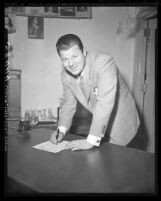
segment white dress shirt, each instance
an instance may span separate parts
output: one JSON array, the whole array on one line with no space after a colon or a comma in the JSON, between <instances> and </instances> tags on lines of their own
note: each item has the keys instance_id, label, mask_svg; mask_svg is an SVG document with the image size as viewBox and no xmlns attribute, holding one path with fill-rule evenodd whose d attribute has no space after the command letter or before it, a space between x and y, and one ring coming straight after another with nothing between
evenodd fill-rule
<instances>
[{"instance_id":1,"label":"white dress shirt","mask_svg":"<svg viewBox=\"0 0 161 201\"><path fill-rule=\"evenodd\" d=\"M87 138L87 142L88 142L93 145L95 146L99 146L100 145L101 137L94 136L90 134L89 134ZM66 134L67 128L63 126L59 126L58 128L60 132L61 132L65 135Z\"/></svg>"}]
</instances>

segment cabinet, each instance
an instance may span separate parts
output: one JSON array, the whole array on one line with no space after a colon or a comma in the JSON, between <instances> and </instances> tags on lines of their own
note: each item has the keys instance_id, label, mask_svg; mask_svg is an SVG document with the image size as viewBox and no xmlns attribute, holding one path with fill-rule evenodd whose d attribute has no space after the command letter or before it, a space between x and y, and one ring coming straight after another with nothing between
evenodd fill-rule
<instances>
[{"instance_id":1,"label":"cabinet","mask_svg":"<svg viewBox=\"0 0 161 201\"><path fill-rule=\"evenodd\" d=\"M13 70L9 70L8 79L7 93L8 111L8 120L20 120L21 112L21 70L15 69L11 69Z\"/></svg>"}]
</instances>

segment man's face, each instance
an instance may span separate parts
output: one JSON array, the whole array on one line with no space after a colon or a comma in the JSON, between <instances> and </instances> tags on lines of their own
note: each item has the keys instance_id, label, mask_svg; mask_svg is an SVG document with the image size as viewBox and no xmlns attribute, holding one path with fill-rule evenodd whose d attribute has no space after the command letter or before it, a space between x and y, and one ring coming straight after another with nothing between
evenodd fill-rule
<instances>
[{"instance_id":1,"label":"man's face","mask_svg":"<svg viewBox=\"0 0 161 201\"><path fill-rule=\"evenodd\" d=\"M80 74L82 71L85 65L85 50L82 54L82 52L78 46L79 45L73 45L72 47L67 50L60 50L60 58L63 64L63 65L67 71L68 71L72 74L76 76Z\"/></svg>"}]
</instances>

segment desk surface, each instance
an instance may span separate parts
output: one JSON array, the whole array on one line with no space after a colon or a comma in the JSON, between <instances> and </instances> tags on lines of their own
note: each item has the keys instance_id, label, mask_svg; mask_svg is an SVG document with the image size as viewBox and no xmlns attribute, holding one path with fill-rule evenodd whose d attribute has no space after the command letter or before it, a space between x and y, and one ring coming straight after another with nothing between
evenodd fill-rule
<instances>
[{"instance_id":1,"label":"desk surface","mask_svg":"<svg viewBox=\"0 0 161 201\"><path fill-rule=\"evenodd\" d=\"M19 134L9 135L8 140L8 176L13 179L29 187L38 192L47 193L121 193L135 193L151 193L155 192L155 158L154 154L134 149L106 143L102 144L101 147L88 150L75 151L65 150L56 154L35 149L31 147L48 140L53 130L40 128L29 131L29 137L25 139L17 137ZM68 134L65 140L79 139L79 136Z\"/></svg>"}]
</instances>

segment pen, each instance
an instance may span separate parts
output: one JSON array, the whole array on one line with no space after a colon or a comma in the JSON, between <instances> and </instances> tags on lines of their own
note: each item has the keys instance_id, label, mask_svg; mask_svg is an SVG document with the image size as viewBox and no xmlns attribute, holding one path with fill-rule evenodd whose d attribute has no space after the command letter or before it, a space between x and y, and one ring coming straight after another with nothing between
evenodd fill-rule
<instances>
[{"instance_id":1,"label":"pen","mask_svg":"<svg viewBox=\"0 0 161 201\"><path fill-rule=\"evenodd\" d=\"M59 131L59 129L57 129L56 141L56 145L58 143Z\"/></svg>"}]
</instances>

